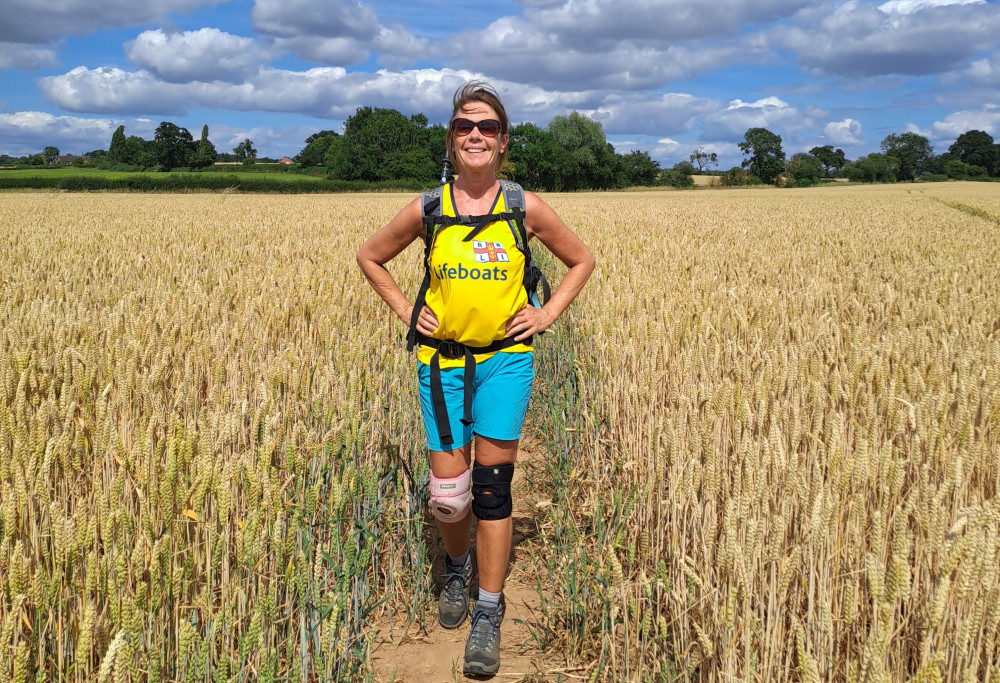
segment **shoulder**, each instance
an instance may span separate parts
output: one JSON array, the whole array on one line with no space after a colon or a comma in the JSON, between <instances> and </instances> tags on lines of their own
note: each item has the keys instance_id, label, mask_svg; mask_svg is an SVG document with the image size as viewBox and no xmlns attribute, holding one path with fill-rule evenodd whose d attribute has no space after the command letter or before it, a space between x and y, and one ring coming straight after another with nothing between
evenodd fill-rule
<instances>
[{"instance_id":1,"label":"shoulder","mask_svg":"<svg viewBox=\"0 0 1000 683\"><path fill-rule=\"evenodd\" d=\"M565 226L554 210L534 192L524 191L525 208L525 222L529 237L536 236L541 236L547 233L557 232Z\"/></svg>"}]
</instances>

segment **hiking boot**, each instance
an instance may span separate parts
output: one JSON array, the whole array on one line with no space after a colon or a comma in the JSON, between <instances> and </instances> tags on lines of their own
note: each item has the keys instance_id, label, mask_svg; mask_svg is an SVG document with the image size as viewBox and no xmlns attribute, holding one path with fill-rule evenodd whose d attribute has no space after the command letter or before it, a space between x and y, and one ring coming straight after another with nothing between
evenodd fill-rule
<instances>
[{"instance_id":1,"label":"hiking boot","mask_svg":"<svg viewBox=\"0 0 1000 683\"><path fill-rule=\"evenodd\" d=\"M439 598L439 622L445 629L453 629L458 627L463 623L469 608L469 586L472 570L472 553L470 552L463 567L457 571L450 567L447 556L444 563L443 585Z\"/></svg>"},{"instance_id":2,"label":"hiking boot","mask_svg":"<svg viewBox=\"0 0 1000 683\"><path fill-rule=\"evenodd\" d=\"M470 635L467 640L465 651L463 673L467 675L486 676L494 675L499 671L500 649L500 625L503 619L505 608L502 596L499 605L495 608L484 607L477 603L472 611Z\"/></svg>"}]
</instances>

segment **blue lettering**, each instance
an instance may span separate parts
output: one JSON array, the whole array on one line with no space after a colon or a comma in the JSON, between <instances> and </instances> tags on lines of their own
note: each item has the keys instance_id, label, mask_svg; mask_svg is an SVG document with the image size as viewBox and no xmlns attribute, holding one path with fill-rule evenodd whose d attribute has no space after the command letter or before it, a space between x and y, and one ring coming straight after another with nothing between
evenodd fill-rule
<instances>
[{"instance_id":1,"label":"blue lettering","mask_svg":"<svg viewBox=\"0 0 1000 683\"><path fill-rule=\"evenodd\" d=\"M463 267L461 262L458 267L458 279L463 280L467 278L469 274L469 271Z\"/></svg>"},{"instance_id":2,"label":"blue lettering","mask_svg":"<svg viewBox=\"0 0 1000 683\"><path fill-rule=\"evenodd\" d=\"M480 277L481 272L479 268L475 268L470 270L470 278L474 280L478 280Z\"/></svg>"},{"instance_id":3,"label":"blue lettering","mask_svg":"<svg viewBox=\"0 0 1000 683\"><path fill-rule=\"evenodd\" d=\"M456 279L457 270L454 268L448 268L447 271L448 275L448 279Z\"/></svg>"}]
</instances>

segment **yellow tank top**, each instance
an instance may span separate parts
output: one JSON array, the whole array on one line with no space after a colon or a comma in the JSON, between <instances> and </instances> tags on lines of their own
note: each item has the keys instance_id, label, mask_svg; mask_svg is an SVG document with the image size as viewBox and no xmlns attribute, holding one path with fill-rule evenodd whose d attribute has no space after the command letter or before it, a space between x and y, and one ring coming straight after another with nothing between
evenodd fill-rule
<instances>
[{"instance_id":1,"label":"yellow tank top","mask_svg":"<svg viewBox=\"0 0 1000 683\"><path fill-rule=\"evenodd\" d=\"M528 301L523 282L525 258L518 246L517 230L512 221L497 221L487 224L471 241L463 241L474 228L460 224L436 229L428 257L430 277L425 304L435 313L440 325L432 336L437 339L454 340L469 346L486 346L505 337L505 323L515 313L526 306ZM450 182L441 189L441 213L445 216L456 216L453 191ZM435 349L421 345L418 350L418 361L429 365ZM464 359L447 359L442 356L439 360L441 368L464 367ZM502 190L497 195L490 213L497 214L506 211ZM516 343L500 352L531 352L531 346ZM474 355L477 363L487 360L497 352Z\"/></svg>"}]
</instances>

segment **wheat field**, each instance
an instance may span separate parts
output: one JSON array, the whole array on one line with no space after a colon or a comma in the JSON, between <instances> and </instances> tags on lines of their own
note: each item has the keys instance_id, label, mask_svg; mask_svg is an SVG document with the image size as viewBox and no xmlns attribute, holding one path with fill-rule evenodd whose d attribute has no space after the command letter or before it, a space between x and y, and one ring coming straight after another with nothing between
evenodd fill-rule
<instances>
[{"instance_id":1,"label":"wheat field","mask_svg":"<svg viewBox=\"0 0 1000 683\"><path fill-rule=\"evenodd\" d=\"M1000 189L994 184L948 183L868 187L553 195L545 197L595 252L599 266L576 304L537 345L538 383L527 430L548 448L544 466L530 480L554 503L540 511L535 546L541 606L535 638L589 680L1000 681L1000 274ZM367 629L374 618L425 620L434 595L422 431L402 326L368 288L354 262L355 249L410 198L391 194L315 197L2 193L0 214L0 681L117 681L370 680ZM411 293L419 280L419 250L413 247L389 268ZM536 247L554 281L562 269Z\"/></svg>"}]
</instances>

